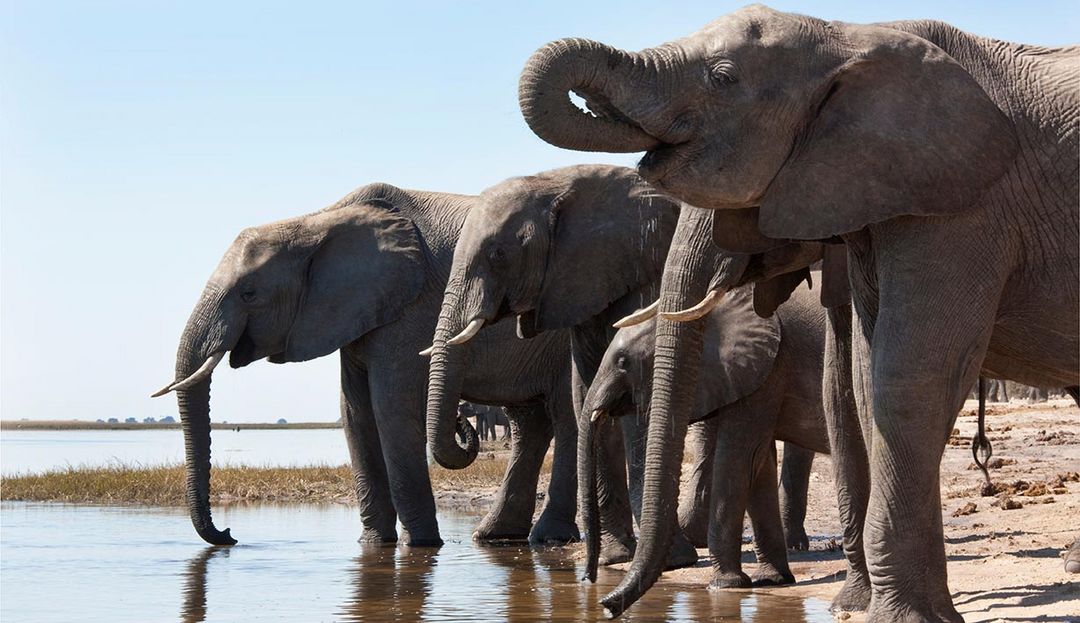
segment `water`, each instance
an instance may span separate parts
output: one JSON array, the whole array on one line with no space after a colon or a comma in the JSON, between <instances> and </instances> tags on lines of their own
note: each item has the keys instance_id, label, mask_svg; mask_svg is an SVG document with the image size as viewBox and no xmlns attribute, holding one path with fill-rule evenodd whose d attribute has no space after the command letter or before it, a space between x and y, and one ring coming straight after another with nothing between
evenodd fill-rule
<instances>
[{"instance_id":1,"label":"water","mask_svg":"<svg viewBox=\"0 0 1080 623\"><path fill-rule=\"evenodd\" d=\"M5 502L0 507L3 530L0 552L0 618L4 621L186 621L562 621L600 620L598 599L618 582L622 572L602 569L596 586L578 581L582 567L569 550L478 546L467 539L477 518L467 514L441 513L440 523L446 546L437 550L357 545L359 521L354 508L339 506L229 506L214 508L218 527L230 527L242 543L231 548L208 548L198 541L183 510L104 507ZM750 621L831 622L826 602L747 592L713 594L701 588L660 583L623 617L629 621L745 620Z\"/></svg>"},{"instance_id":2,"label":"water","mask_svg":"<svg viewBox=\"0 0 1080 623\"><path fill-rule=\"evenodd\" d=\"M100 430L32 431L5 430L0 437L0 473L8 475L43 471L67 466L104 465L111 463L158 465L164 462L178 464L184 461L183 436L181 430ZM215 465L280 466L298 466L318 464L340 465L349 461L343 430L337 429L295 429L291 430L215 430L212 434L212 459Z\"/></svg>"}]
</instances>

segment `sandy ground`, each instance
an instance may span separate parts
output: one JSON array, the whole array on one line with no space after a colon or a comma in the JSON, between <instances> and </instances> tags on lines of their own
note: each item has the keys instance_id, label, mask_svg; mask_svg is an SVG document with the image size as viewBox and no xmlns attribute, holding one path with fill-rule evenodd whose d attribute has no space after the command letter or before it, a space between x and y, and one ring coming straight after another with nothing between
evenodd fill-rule
<instances>
[{"instance_id":1,"label":"sandy ground","mask_svg":"<svg viewBox=\"0 0 1080 623\"><path fill-rule=\"evenodd\" d=\"M1080 484L1069 473L1080 472L1080 410L1069 400L1055 400L1041 404L993 404L988 411L988 435L994 447L994 457L1004 463L990 472L997 487L1015 490L1008 511L1000 508L1003 495L981 497L982 474L973 468L969 442L976 428L975 401L969 401L958 419L955 433L942 461L942 505L950 587L956 607L967 622L1000 621L1080 621L1080 576L1064 573L1061 554L1080 533ZM838 545L841 533L836 506L830 458L819 455L812 473L806 528L811 540L810 552L790 552L791 565L798 582L792 586L751 590L831 600L842 585L845 567ZM703 560L696 567L668 572L661 581L703 587L713 578L705 550L699 550ZM752 575L755 564L747 530L744 547L744 571ZM474 491L470 496L475 504L485 505L491 497ZM853 623L865 620L865 616L855 614L848 619Z\"/></svg>"}]
</instances>

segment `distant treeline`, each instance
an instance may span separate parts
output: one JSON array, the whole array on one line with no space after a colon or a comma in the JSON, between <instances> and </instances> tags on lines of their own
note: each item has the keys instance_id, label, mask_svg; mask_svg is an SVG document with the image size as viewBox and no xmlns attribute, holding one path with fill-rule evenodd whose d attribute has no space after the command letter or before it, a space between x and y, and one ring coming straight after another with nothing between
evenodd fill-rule
<instances>
[{"instance_id":1,"label":"distant treeline","mask_svg":"<svg viewBox=\"0 0 1080 623\"><path fill-rule=\"evenodd\" d=\"M0 420L0 430L136 430L159 429L180 429L180 422L156 422L152 423L132 422L97 422L73 420ZM235 423L211 422L211 428L215 430L323 429L340 428L341 424L337 422L270 423Z\"/></svg>"}]
</instances>

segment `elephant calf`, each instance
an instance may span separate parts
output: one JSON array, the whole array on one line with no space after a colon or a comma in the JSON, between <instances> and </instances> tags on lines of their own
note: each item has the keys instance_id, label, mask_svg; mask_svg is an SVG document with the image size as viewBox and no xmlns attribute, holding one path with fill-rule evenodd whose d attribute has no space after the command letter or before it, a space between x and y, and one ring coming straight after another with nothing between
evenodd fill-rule
<instances>
[{"instance_id":1,"label":"elephant calf","mask_svg":"<svg viewBox=\"0 0 1080 623\"><path fill-rule=\"evenodd\" d=\"M823 353L825 337L825 313L805 284L770 318L761 318L754 312L752 288L746 286L732 291L705 318L701 373L692 420L701 428L690 441L697 459L689 483L690 499L707 494L712 504L707 539L716 575L711 588L731 588L794 582L787 560L784 534L789 545L807 545L803 526L810 469L814 452L829 453L822 401ZM595 421L607 415L620 416L636 410L646 412L651 401L656 319L619 330L606 352L585 403ZM752 580L740 570L742 518L749 511L759 566ZM776 487L776 456L774 439L784 440L783 529ZM696 532L689 503L680 508L680 523L689 536ZM707 449L716 447L712 466L711 493L704 493L709 487Z\"/></svg>"}]
</instances>

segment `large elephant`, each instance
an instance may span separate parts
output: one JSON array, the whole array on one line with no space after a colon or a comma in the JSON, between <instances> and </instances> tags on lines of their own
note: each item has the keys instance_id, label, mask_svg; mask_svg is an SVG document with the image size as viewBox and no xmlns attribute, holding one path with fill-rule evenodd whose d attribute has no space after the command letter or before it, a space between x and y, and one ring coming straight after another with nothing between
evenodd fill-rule
<instances>
[{"instance_id":1,"label":"large elephant","mask_svg":"<svg viewBox=\"0 0 1080 623\"><path fill-rule=\"evenodd\" d=\"M212 370L227 354L233 368L265 358L275 363L305 361L341 350L342 419L350 452L363 527L362 542L397 542L396 521L403 523L402 543L414 546L438 546L441 542L425 453L424 403L428 360L415 355L436 323L458 233L477 197L404 190L382 183L362 187L326 209L308 215L244 230L228 250L209 280L183 332L177 354L175 380L158 394L176 390L186 445L187 500L192 520L202 539L214 544L234 544L229 532L215 529L210 515L209 392ZM478 530L479 536L524 537L530 533L538 475L554 429L557 440L554 471L546 507L534 535L539 540L564 541L576 539L575 427L569 389L569 334L553 332L528 342L518 340L510 327L499 327L485 335L463 359L463 391L469 399L513 406L521 415L508 469L496 502ZM472 427L463 421L454 423L474 453L479 445Z\"/></svg>"},{"instance_id":2,"label":"large elephant","mask_svg":"<svg viewBox=\"0 0 1080 623\"><path fill-rule=\"evenodd\" d=\"M783 14L757 4L718 19L694 35L634 54L586 40L560 40L539 50L523 71L519 94L524 117L540 138L569 149L647 153L638 171L660 189L741 227L717 227L721 247L748 241L762 249L793 239L845 243L855 313L851 356L859 415L868 421L864 453L833 450L839 463L868 461L870 477L863 544L869 580L869 615L872 620L960 621L948 590L941 518L939 466L946 439L965 396L980 372L1032 385L1077 387L1080 382L1080 220L1077 47L1045 48L980 38L939 22L916 21L861 25ZM655 400L650 415L642 534L634 563L621 584L603 603L618 613L655 580L672 519L660 500L672 488L680 454L665 434L685 426L686 409L661 410ZM673 332L658 325L656 379L672 382ZM566 96L571 89L585 99L593 114L583 114ZM661 298L660 311L676 311L673 299ZM722 239L725 232L743 232L745 240Z\"/></svg>"},{"instance_id":3,"label":"large elephant","mask_svg":"<svg viewBox=\"0 0 1080 623\"><path fill-rule=\"evenodd\" d=\"M787 584L794 581L786 556L786 542L806 540L803 527L809 478L814 452L829 452L822 402L822 386L825 314L816 297L804 285L768 319L755 314L751 285L733 290L700 321L705 325L702 341L702 379L697 388L690 422L715 421L711 431L715 457L709 478L694 473L686 486L693 492L712 486L706 507L710 509L709 544L715 576L711 588L744 588L753 585ZM608 349L585 401L585 410L599 417L624 415L649 406L654 358L655 320L620 329ZM749 511L759 565L753 580L741 571L743 515ZM785 440L782 495L778 506L775 440Z\"/></svg>"},{"instance_id":4,"label":"large elephant","mask_svg":"<svg viewBox=\"0 0 1080 623\"><path fill-rule=\"evenodd\" d=\"M508 180L481 193L479 205L467 216L457 247L434 343L429 385L428 430L435 459L447 467L461 466L461 452L454 440L455 371L443 361L446 355L485 326L516 315L519 334L526 338L568 328L572 331L575 403L579 412L579 427L589 423L580 417L580 405L606 347L615 331L613 322L656 298L662 267L678 215L678 203L659 195L630 168L583 164L552 170L536 175ZM590 538L603 531L603 561L607 563L629 560L635 547L631 513L640 511L639 487L628 489L621 459L607 461L600 486L604 490L600 529L586 531ZM635 418L625 418L622 437L606 435L608 456L622 457L624 442L630 465L630 481L640 483L644 433ZM671 565L678 566L696 562L696 551L682 538L672 551Z\"/></svg>"}]
</instances>

